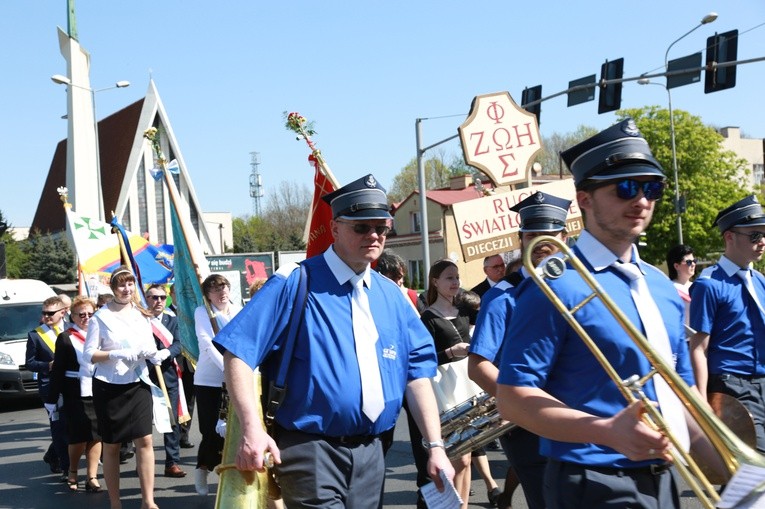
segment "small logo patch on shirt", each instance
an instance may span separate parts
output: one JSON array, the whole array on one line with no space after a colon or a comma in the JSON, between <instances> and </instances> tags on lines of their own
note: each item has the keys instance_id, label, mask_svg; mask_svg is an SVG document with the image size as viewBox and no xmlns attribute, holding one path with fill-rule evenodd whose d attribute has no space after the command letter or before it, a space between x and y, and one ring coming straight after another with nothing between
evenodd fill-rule
<instances>
[{"instance_id":1,"label":"small logo patch on shirt","mask_svg":"<svg viewBox=\"0 0 765 509\"><path fill-rule=\"evenodd\" d=\"M390 346L386 348L383 348L383 358L389 359L392 360L396 360L397 358L397 353L395 349L395 345L394 344L390 344Z\"/></svg>"}]
</instances>

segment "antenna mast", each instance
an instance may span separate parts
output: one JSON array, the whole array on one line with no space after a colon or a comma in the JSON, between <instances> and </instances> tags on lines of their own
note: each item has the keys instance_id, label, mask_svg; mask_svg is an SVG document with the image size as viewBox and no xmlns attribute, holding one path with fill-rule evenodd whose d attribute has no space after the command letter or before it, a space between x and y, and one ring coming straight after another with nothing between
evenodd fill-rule
<instances>
[{"instance_id":1,"label":"antenna mast","mask_svg":"<svg viewBox=\"0 0 765 509\"><path fill-rule=\"evenodd\" d=\"M260 217L262 212L261 203L261 199L264 195L264 194L261 176L259 172L259 167L260 163L259 152L250 152L251 158L250 191L250 195L253 200L253 216Z\"/></svg>"}]
</instances>

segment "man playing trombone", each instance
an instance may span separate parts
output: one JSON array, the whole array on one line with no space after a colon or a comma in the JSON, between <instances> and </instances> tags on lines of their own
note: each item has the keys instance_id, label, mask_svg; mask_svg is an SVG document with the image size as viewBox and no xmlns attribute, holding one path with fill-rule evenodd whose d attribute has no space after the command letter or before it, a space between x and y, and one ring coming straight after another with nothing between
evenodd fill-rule
<instances>
[{"instance_id":1,"label":"man playing trombone","mask_svg":"<svg viewBox=\"0 0 765 509\"><path fill-rule=\"evenodd\" d=\"M677 483L669 468L672 458L670 440L641 419L649 403L639 399L628 405L624 394L553 303L533 281L523 281L516 294L517 306L503 347L497 393L501 416L541 436L540 452L549 459L545 474L545 501L548 508L679 507ZM689 387L694 383L683 326L683 306L671 282L657 269L641 260L633 243L649 224L657 201L665 190L664 174L632 119L626 119L560 154L574 176L578 204L583 212L585 227L573 252L634 326L644 334ZM576 311L576 317L620 378L645 375L652 369L647 359L598 298ZM643 382L642 390L649 400L656 402L677 442L687 446L688 430L680 403L663 380L656 376ZM592 292L578 273L569 269L548 284L569 310Z\"/></svg>"},{"instance_id":2,"label":"man playing trombone","mask_svg":"<svg viewBox=\"0 0 765 509\"><path fill-rule=\"evenodd\" d=\"M498 369L496 364L515 306L515 292L519 283L528 276L526 269L522 269L505 277L484 294L470 347L469 362L469 376L488 393L496 397ZM541 509L545 508L542 483L546 460L538 453L540 437L522 428L515 428L500 439L504 450L512 465L505 482L505 492L498 498L498 508L510 507L512 500L512 475L516 474L522 486L529 509ZM522 253L534 237L546 234L566 240L566 219L571 202L539 191L523 200L510 209L520 214L520 242ZM530 256L535 266L546 257L557 252L557 247L549 243L539 243Z\"/></svg>"}]
</instances>

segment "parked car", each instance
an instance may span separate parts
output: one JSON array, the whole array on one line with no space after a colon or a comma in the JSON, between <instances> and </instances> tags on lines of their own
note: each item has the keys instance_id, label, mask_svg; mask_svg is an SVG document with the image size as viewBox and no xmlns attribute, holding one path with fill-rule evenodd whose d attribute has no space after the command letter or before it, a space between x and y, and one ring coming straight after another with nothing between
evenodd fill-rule
<instances>
[{"instance_id":1,"label":"parked car","mask_svg":"<svg viewBox=\"0 0 765 509\"><path fill-rule=\"evenodd\" d=\"M42 303L46 299L56 294L48 285L41 281L25 279L0 279L0 396L20 396L36 394L38 392L36 374L26 369L25 360L27 334L40 324Z\"/></svg>"}]
</instances>

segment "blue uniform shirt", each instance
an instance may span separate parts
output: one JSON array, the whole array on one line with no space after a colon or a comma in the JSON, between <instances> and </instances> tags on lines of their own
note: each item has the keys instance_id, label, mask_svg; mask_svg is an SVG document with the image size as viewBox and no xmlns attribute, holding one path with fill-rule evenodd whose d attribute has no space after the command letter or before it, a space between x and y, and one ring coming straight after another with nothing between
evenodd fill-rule
<instances>
[{"instance_id":1,"label":"blue uniform shirt","mask_svg":"<svg viewBox=\"0 0 765 509\"><path fill-rule=\"evenodd\" d=\"M330 436L378 434L393 427L400 411L407 381L435 376L437 364L432 338L396 284L367 267L369 304L379 335L377 351L385 400L385 408L374 424L362 412L360 377L351 322L352 270L338 258L332 248L323 254L304 261L309 279L309 291L303 318L286 380L287 391L285 400L277 412L276 421L285 428ZM213 340L254 368L260 366L265 379L275 377L279 359L278 354L267 359L268 354L281 348L286 339L289 319L294 303L300 276L298 269L285 276L279 273L272 276L240 313Z\"/></svg>"},{"instance_id":2,"label":"blue uniform shirt","mask_svg":"<svg viewBox=\"0 0 765 509\"><path fill-rule=\"evenodd\" d=\"M517 287L504 280L502 280L484 294L469 349L470 353L477 354L493 363L500 358L499 354L509 325L515 303L514 295Z\"/></svg>"},{"instance_id":3,"label":"blue uniform shirt","mask_svg":"<svg viewBox=\"0 0 765 509\"><path fill-rule=\"evenodd\" d=\"M581 339L532 280L527 278L519 286L515 295L517 302L502 354L498 382L506 385L541 388L570 407L595 415L610 417L627 407L626 400ZM650 371L648 360L613 318L599 299L594 299L574 315L602 350L622 379L634 374L643 375ZM678 373L688 385L695 385L685 338L683 320L684 306L671 281L655 267L639 261L636 251L634 255L645 275L649 287L664 320ZM630 320L644 332L626 278L610 266L617 257L585 230L574 249L598 282ZM540 452L545 456L573 463L627 468L643 466L653 462L634 462L612 449L599 444L562 442L540 438ZM579 275L569 268L561 278L547 282L567 307L571 308L591 292ZM656 402L653 383L649 381L643 388L647 396Z\"/></svg>"},{"instance_id":4,"label":"blue uniform shirt","mask_svg":"<svg viewBox=\"0 0 765 509\"><path fill-rule=\"evenodd\" d=\"M710 374L765 375L765 323L763 315L747 290L744 282L736 273L740 268L723 255L717 264L705 269L691 287L691 303L690 326L697 331L710 335L708 350L708 370ZM765 304L765 278L761 273L752 270L753 283L761 303Z\"/></svg>"}]
</instances>

